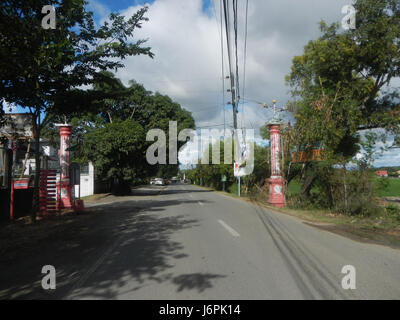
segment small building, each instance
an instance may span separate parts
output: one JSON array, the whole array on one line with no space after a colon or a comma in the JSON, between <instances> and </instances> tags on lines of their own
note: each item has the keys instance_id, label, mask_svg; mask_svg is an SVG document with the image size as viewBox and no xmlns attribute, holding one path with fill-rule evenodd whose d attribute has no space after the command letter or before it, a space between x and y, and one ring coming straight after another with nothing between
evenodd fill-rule
<instances>
[{"instance_id":1,"label":"small building","mask_svg":"<svg viewBox=\"0 0 400 320\"><path fill-rule=\"evenodd\" d=\"M20 218L31 210L31 206L33 194L33 187L36 168L35 153L35 146L33 142L23 141L19 141L13 153L12 146L12 142L9 141L4 144L0 144L0 220L9 220L11 180L16 178L29 180L27 189L14 191L14 218ZM72 180L73 173L72 168L73 163L71 163L71 168L70 176L72 185L71 192L74 199L81 197L89 196L94 194L96 185L95 178L95 169L92 163L90 162L85 164L81 164L76 175L78 177ZM60 181L60 161L57 149L51 145L50 141L44 139L40 139L40 157L41 169L49 169L56 170L56 181Z\"/></svg>"},{"instance_id":2,"label":"small building","mask_svg":"<svg viewBox=\"0 0 400 320\"><path fill-rule=\"evenodd\" d=\"M388 177L388 172L385 170L379 170L375 172L376 175L382 177Z\"/></svg>"},{"instance_id":3,"label":"small building","mask_svg":"<svg viewBox=\"0 0 400 320\"><path fill-rule=\"evenodd\" d=\"M86 164L81 166L80 171L80 185L74 185L74 194L77 198L78 194L81 197L89 196L94 194L95 181L94 178L95 177L94 172L94 167L92 163L93 162L90 162Z\"/></svg>"}]
</instances>

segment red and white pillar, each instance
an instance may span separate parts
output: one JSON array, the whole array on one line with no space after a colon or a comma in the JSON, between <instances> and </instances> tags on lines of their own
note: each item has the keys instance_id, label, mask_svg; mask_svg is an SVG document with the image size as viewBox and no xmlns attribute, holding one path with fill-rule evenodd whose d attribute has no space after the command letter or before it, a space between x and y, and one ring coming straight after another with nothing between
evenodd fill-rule
<instances>
[{"instance_id":1,"label":"red and white pillar","mask_svg":"<svg viewBox=\"0 0 400 320\"><path fill-rule=\"evenodd\" d=\"M280 154L280 124L276 123L269 124L270 136L271 162L271 176L268 180L269 186L269 204L275 207L284 207L283 186L283 181L281 176L279 156Z\"/></svg>"},{"instance_id":2,"label":"red and white pillar","mask_svg":"<svg viewBox=\"0 0 400 320\"><path fill-rule=\"evenodd\" d=\"M58 193L57 202L57 209L72 208L71 192L70 177L69 169L70 165L70 152L66 150L70 147L70 141L72 130L72 126L65 124L60 125L56 125L59 127L60 141L60 148L58 153L60 161L60 179L57 185L57 195Z\"/></svg>"}]
</instances>

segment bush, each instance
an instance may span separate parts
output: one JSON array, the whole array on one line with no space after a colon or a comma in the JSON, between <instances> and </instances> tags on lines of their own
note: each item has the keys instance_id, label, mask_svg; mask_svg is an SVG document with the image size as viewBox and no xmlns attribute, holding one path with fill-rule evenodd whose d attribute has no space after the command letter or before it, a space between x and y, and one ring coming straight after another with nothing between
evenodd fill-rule
<instances>
[{"instance_id":1,"label":"bush","mask_svg":"<svg viewBox=\"0 0 400 320\"><path fill-rule=\"evenodd\" d=\"M399 222L400 222L400 207L398 205L392 204L390 204L385 207L385 209L387 214L395 220Z\"/></svg>"},{"instance_id":2,"label":"bush","mask_svg":"<svg viewBox=\"0 0 400 320\"><path fill-rule=\"evenodd\" d=\"M358 170L349 170L344 168L340 168L329 163L325 163L321 162L312 166L307 174L315 176L309 193L300 194L289 196L288 199L292 206L303 209L328 209L342 214L353 215L371 216L383 213L384 210L376 204L376 197L381 190L387 187L387 178L377 181L375 176L373 170L359 168Z\"/></svg>"},{"instance_id":3,"label":"bush","mask_svg":"<svg viewBox=\"0 0 400 320\"><path fill-rule=\"evenodd\" d=\"M131 194L131 186L130 182L123 179L115 179L112 183L111 188L111 192L113 195L120 196L126 196Z\"/></svg>"},{"instance_id":4,"label":"bush","mask_svg":"<svg viewBox=\"0 0 400 320\"><path fill-rule=\"evenodd\" d=\"M231 184L228 188L227 191L232 194L238 195L238 187L237 183L233 183L235 184Z\"/></svg>"}]
</instances>

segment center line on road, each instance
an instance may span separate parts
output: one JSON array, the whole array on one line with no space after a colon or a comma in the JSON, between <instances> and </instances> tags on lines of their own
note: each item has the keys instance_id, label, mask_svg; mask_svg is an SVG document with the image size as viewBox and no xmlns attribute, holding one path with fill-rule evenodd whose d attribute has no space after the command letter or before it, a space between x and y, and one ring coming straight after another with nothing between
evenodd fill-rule
<instances>
[{"instance_id":1,"label":"center line on road","mask_svg":"<svg viewBox=\"0 0 400 320\"><path fill-rule=\"evenodd\" d=\"M231 233L231 235L235 237L239 237L241 235L237 232L223 221L222 220L218 220L219 223L226 229Z\"/></svg>"}]
</instances>

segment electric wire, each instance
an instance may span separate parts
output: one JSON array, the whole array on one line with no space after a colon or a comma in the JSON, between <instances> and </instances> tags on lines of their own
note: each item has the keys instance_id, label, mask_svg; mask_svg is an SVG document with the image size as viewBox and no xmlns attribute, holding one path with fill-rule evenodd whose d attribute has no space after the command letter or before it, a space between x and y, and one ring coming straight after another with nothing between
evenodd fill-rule
<instances>
[{"instance_id":1,"label":"electric wire","mask_svg":"<svg viewBox=\"0 0 400 320\"><path fill-rule=\"evenodd\" d=\"M245 97L245 89L246 73L246 69L247 49L247 37L248 17L248 0L246 0L245 20L245 34L244 49L244 53L243 72L243 84L241 100L242 102L242 126L243 128L243 123L245 123L244 101Z\"/></svg>"}]
</instances>

